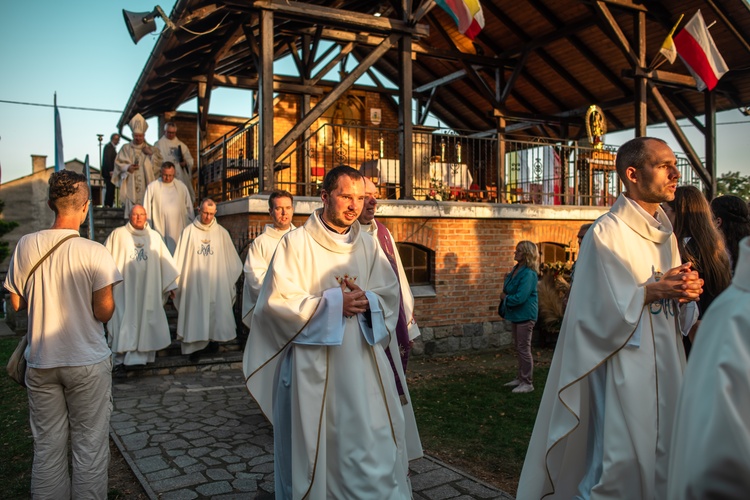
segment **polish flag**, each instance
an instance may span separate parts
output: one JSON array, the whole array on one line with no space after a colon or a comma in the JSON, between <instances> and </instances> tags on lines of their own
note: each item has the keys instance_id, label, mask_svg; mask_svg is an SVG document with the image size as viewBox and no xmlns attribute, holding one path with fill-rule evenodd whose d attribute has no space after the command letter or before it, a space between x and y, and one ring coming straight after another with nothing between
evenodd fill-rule
<instances>
[{"instance_id":1,"label":"polish flag","mask_svg":"<svg viewBox=\"0 0 750 500\"><path fill-rule=\"evenodd\" d=\"M705 89L714 90L719 80L729 69L718 50L707 28L699 9L681 32L674 36L674 42L677 52L697 81L697 87L700 92Z\"/></svg>"}]
</instances>

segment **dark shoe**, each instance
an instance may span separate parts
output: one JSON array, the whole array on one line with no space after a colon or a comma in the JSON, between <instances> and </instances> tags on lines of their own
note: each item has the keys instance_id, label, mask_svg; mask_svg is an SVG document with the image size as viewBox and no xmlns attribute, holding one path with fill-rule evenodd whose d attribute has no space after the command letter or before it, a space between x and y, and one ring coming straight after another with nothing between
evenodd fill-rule
<instances>
[{"instance_id":1,"label":"dark shoe","mask_svg":"<svg viewBox=\"0 0 750 500\"><path fill-rule=\"evenodd\" d=\"M193 363L197 363L199 361L200 357L201 351L197 351L192 353L189 355L189 361Z\"/></svg>"}]
</instances>

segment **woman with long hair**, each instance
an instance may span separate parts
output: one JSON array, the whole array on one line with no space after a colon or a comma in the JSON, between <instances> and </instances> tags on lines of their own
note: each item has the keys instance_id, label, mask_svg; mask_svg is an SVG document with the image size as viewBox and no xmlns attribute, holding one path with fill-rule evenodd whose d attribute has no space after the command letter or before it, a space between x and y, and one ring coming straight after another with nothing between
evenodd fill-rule
<instances>
[{"instance_id":1,"label":"woman with long hair","mask_svg":"<svg viewBox=\"0 0 750 500\"><path fill-rule=\"evenodd\" d=\"M750 235L750 212L746 203L742 198L732 195L724 195L713 199L710 206L719 229L724 236L725 243L731 259L731 268L733 273L736 266L739 254L739 242L745 237Z\"/></svg>"},{"instance_id":2,"label":"woman with long hair","mask_svg":"<svg viewBox=\"0 0 750 500\"><path fill-rule=\"evenodd\" d=\"M729 257L721 234L714 224L710 207L703 193L694 186L685 185L676 188L674 201L666 202L665 211L671 220L683 263L689 262L704 280L703 291L697 303L699 310L699 320L713 301L731 283L731 271ZM691 338L683 338L686 354L689 354L693 336L698 324L691 331Z\"/></svg>"},{"instance_id":3,"label":"woman with long hair","mask_svg":"<svg viewBox=\"0 0 750 500\"><path fill-rule=\"evenodd\" d=\"M504 304L503 318L511 322L511 330L519 365L517 377L504 385L508 387L513 387L513 393L527 393L533 391L533 359L531 351L531 341L533 329L537 319L538 309L538 298L537 289L539 270L539 255L537 247L533 242L525 240L518 243L515 250L514 259L517 263L505 278L503 289L500 297Z\"/></svg>"}]
</instances>

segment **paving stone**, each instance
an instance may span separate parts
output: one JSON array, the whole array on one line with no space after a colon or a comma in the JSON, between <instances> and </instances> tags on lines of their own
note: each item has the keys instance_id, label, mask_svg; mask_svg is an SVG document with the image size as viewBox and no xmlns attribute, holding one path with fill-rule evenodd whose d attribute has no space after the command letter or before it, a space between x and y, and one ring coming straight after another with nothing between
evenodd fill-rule
<instances>
[{"instance_id":1,"label":"paving stone","mask_svg":"<svg viewBox=\"0 0 750 500\"><path fill-rule=\"evenodd\" d=\"M247 466L247 464L243 463L237 463L235 464L229 464L227 467L227 471L234 473L236 473L241 472L245 470Z\"/></svg>"},{"instance_id":2,"label":"paving stone","mask_svg":"<svg viewBox=\"0 0 750 500\"><path fill-rule=\"evenodd\" d=\"M449 485L444 485L439 487L424 491L424 495L431 500L442 500L459 497L462 493Z\"/></svg>"},{"instance_id":3,"label":"paving stone","mask_svg":"<svg viewBox=\"0 0 750 500\"><path fill-rule=\"evenodd\" d=\"M251 472L262 473L268 473L273 472L273 462L267 462L269 463L260 464L256 466L252 467Z\"/></svg>"},{"instance_id":4,"label":"paving stone","mask_svg":"<svg viewBox=\"0 0 750 500\"><path fill-rule=\"evenodd\" d=\"M246 459L253 458L263 454L263 450L257 446L247 445L241 445L235 448L235 454L236 454Z\"/></svg>"},{"instance_id":5,"label":"paving stone","mask_svg":"<svg viewBox=\"0 0 750 500\"><path fill-rule=\"evenodd\" d=\"M182 439L175 439L170 441L166 441L162 444L163 448L169 450L169 449L188 448L190 443Z\"/></svg>"},{"instance_id":6,"label":"paving stone","mask_svg":"<svg viewBox=\"0 0 750 500\"><path fill-rule=\"evenodd\" d=\"M187 451L186 449L173 449L171 450L163 450L171 457L177 457L185 455Z\"/></svg>"},{"instance_id":7,"label":"paving stone","mask_svg":"<svg viewBox=\"0 0 750 500\"><path fill-rule=\"evenodd\" d=\"M236 489L241 491L248 492L257 491L257 481L250 479L237 479L232 482L232 486Z\"/></svg>"},{"instance_id":8,"label":"paving stone","mask_svg":"<svg viewBox=\"0 0 750 500\"><path fill-rule=\"evenodd\" d=\"M473 498L477 498L481 499L488 498L496 498L501 492L496 489L492 489L486 486L471 480L466 479L456 483L456 486L462 490L463 492L468 494Z\"/></svg>"},{"instance_id":9,"label":"paving stone","mask_svg":"<svg viewBox=\"0 0 750 500\"><path fill-rule=\"evenodd\" d=\"M168 465L161 456L152 456L136 460L136 464L142 473L148 473L168 468Z\"/></svg>"},{"instance_id":10,"label":"paving stone","mask_svg":"<svg viewBox=\"0 0 750 500\"><path fill-rule=\"evenodd\" d=\"M415 490L420 491L443 485L452 481L458 480L464 477L450 469L440 468L425 473L416 475L411 478L412 488Z\"/></svg>"},{"instance_id":11,"label":"paving stone","mask_svg":"<svg viewBox=\"0 0 750 500\"><path fill-rule=\"evenodd\" d=\"M206 483L207 479L201 473L194 473L192 474L183 475L158 481L150 482L150 485L155 492L163 492L196 485Z\"/></svg>"},{"instance_id":12,"label":"paving stone","mask_svg":"<svg viewBox=\"0 0 750 500\"><path fill-rule=\"evenodd\" d=\"M434 462L430 460L424 458L420 458L409 463L409 469L418 474L439 468L440 466Z\"/></svg>"},{"instance_id":13,"label":"paving stone","mask_svg":"<svg viewBox=\"0 0 750 500\"><path fill-rule=\"evenodd\" d=\"M198 460L187 455L183 455L173 459L173 463L179 467L182 468L192 465L198 462Z\"/></svg>"},{"instance_id":14,"label":"paving stone","mask_svg":"<svg viewBox=\"0 0 750 500\"><path fill-rule=\"evenodd\" d=\"M151 439L151 443L161 443L169 441L176 439L176 435L169 433L160 434L162 433L158 434L152 434Z\"/></svg>"},{"instance_id":15,"label":"paving stone","mask_svg":"<svg viewBox=\"0 0 750 500\"><path fill-rule=\"evenodd\" d=\"M206 438L199 439L192 441L191 440L191 445L197 447L202 447L210 445L216 443L216 439L212 437L204 437Z\"/></svg>"},{"instance_id":16,"label":"paving stone","mask_svg":"<svg viewBox=\"0 0 750 500\"><path fill-rule=\"evenodd\" d=\"M242 458L235 455L226 455L221 457L221 460L228 464L238 463L242 461Z\"/></svg>"},{"instance_id":17,"label":"paving stone","mask_svg":"<svg viewBox=\"0 0 750 500\"><path fill-rule=\"evenodd\" d=\"M139 450L133 452L133 458L138 459L156 455L161 455L162 451L160 447L156 446L157 447L150 447Z\"/></svg>"},{"instance_id":18,"label":"paving stone","mask_svg":"<svg viewBox=\"0 0 750 500\"><path fill-rule=\"evenodd\" d=\"M158 481L178 476L182 474L182 472L174 468L166 469L158 471L145 475L146 479L150 482L154 481Z\"/></svg>"},{"instance_id":19,"label":"paving stone","mask_svg":"<svg viewBox=\"0 0 750 500\"><path fill-rule=\"evenodd\" d=\"M189 466L188 466L183 469L186 474L205 471L208 467L208 466L202 463L196 463L196 464Z\"/></svg>"},{"instance_id":20,"label":"paving stone","mask_svg":"<svg viewBox=\"0 0 750 500\"><path fill-rule=\"evenodd\" d=\"M206 435L203 431L197 430L193 431L185 432L181 433L183 438L188 439L192 441L197 439L206 437Z\"/></svg>"},{"instance_id":21,"label":"paving stone","mask_svg":"<svg viewBox=\"0 0 750 500\"><path fill-rule=\"evenodd\" d=\"M215 481L224 480L232 480L236 478L226 470L222 469L208 469L205 474L211 479Z\"/></svg>"},{"instance_id":22,"label":"paving stone","mask_svg":"<svg viewBox=\"0 0 750 500\"><path fill-rule=\"evenodd\" d=\"M205 496L211 496L228 493L232 491L233 489L229 482L225 481L219 481L202 485L197 487L196 490L199 493Z\"/></svg>"},{"instance_id":23,"label":"paving stone","mask_svg":"<svg viewBox=\"0 0 750 500\"><path fill-rule=\"evenodd\" d=\"M121 430L133 429L135 427L133 423L128 416L128 419L123 421L124 420L116 421L110 421L110 426L112 429L120 431Z\"/></svg>"},{"instance_id":24,"label":"paving stone","mask_svg":"<svg viewBox=\"0 0 750 500\"><path fill-rule=\"evenodd\" d=\"M143 448L147 445L148 441L148 435L145 433L133 433L135 434L126 435L121 437L122 442L128 450L138 450Z\"/></svg>"},{"instance_id":25,"label":"paving stone","mask_svg":"<svg viewBox=\"0 0 750 500\"><path fill-rule=\"evenodd\" d=\"M203 456L205 457L201 457L202 462L206 464L208 466L216 466L222 463L221 461L207 456Z\"/></svg>"},{"instance_id":26,"label":"paving stone","mask_svg":"<svg viewBox=\"0 0 750 500\"><path fill-rule=\"evenodd\" d=\"M160 496L160 500L192 500L198 497L198 494L191 490L186 489L182 489L177 491L167 492Z\"/></svg>"},{"instance_id":27,"label":"paving stone","mask_svg":"<svg viewBox=\"0 0 750 500\"><path fill-rule=\"evenodd\" d=\"M199 457L209 453L212 451L211 448L205 447L198 447L200 448L194 448L190 449L187 453L191 456L195 457Z\"/></svg>"}]
</instances>

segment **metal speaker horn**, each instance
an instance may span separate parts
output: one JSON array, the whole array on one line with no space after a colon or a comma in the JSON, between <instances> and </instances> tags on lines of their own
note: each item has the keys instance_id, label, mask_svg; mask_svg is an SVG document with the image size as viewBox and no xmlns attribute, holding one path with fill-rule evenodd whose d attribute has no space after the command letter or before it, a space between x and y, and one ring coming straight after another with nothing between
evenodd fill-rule
<instances>
[{"instance_id":1,"label":"metal speaker horn","mask_svg":"<svg viewBox=\"0 0 750 500\"><path fill-rule=\"evenodd\" d=\"M156 31L155 17L159 16L158 11L148 12L130 12L123 9L123 16L130 35L135 45L143 37L148 34Z\"/></svg>"}]
</instances>

